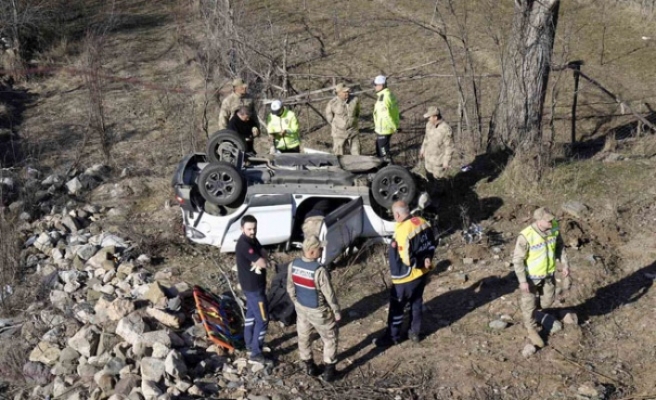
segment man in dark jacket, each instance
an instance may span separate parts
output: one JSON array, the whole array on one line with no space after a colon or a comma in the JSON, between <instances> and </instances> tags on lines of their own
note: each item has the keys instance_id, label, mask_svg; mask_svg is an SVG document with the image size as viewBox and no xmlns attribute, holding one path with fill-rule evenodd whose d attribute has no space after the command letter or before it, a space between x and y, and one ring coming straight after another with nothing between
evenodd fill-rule
<instances>
[{"instance_id":1,"label":"man in dark jacket","mask_svg":"<svg viewBox=\"0 0 656 400\"><path fill-rule=\"evenodd\" d=\"M257 230L257 219L251 215L246 215L241 220L241 226L242 234L237 242L235 251L239 282L247 301L247 311L245 315L244 330L245 345L250 351L250 361L260 363L269 363L262 353L262 349L269 322L268 308L266 294L266 269L268 265L268 254L256 238Z\"/></svg>"},{"instance_id":2,"label":"man in dark jacket","mask_svg":"<svg viewBox=\"0 0 656 400\"><path fill-rule=\"evenodd\" d=\"M259 136L259 130L257 120L254 116L250 114L248 107L243 106L238 109L229 121L228 125L228 129L236 132L246 141L246 152L255 154L254 145L254 137Z\"/></svg>"},{"instance_id":3,"label":"man in dark jacket","mask_svg":"<svg viewBox=\"0 0 656 400\"><path fill-rule=\"evenodd\" d=\"M399 343L404 335L401 329L403 324L404 310L407 304L411 306L410 325L408 336L413 342L419 342L420 338L423 300L423 294L429 272L433 267L432 260L436 247L434 234L431 225L421 217L413 217L410 213L408 206L405 202L399 201L393 204L392 211L396 224L394 236L388 251L392 284L387 328L383 337L374 340L374 344L379 347L386 347Z\"/></svg>"}]
</instances>

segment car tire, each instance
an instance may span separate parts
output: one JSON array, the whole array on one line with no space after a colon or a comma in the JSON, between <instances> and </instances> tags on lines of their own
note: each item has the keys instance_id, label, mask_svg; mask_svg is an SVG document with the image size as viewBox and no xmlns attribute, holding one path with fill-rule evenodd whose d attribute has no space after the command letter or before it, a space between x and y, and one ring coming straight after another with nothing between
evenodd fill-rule
<instances>
[{"instance_id":1,"label":"car tire","mask_svg":"<svg viewBox=\"0 0 656 400\"><path fill-rule=\"evenodd\" d=\"M383 208L388 209L397 201L405 201L408 205L415 199L417 189L415 181L409 171L403 167L395 165L390 165L383 168L374 175L371 186L371 190L374 201Z\"/></svg>"},{"instance_id":2,"label":"car tire","mask_svg":"<svg viewBox=\"0 0 656 400\"><path fill-rule=\"evenodd\" d=\"M206 201L218 206L237 207L243 203L246 189L244 179L236 168L230 164L221 161L206 166L201 172L198 179L198 187L201 194Z\"/></svg>"},{"instance_id":3,"label":"car tire","mask_svg":"<svg viewBox=\"0 0 656 400\"><path fill-rule=\"evenodd\" d=\"M238 133L228 129L223 129L213 134L209 139L206 151L207 156L210 162L214 163L222 161L232 163L233 159L230 151L225 151L233 148L245 152L246 150L246 142Z\"/></svg>"}]
</instances>

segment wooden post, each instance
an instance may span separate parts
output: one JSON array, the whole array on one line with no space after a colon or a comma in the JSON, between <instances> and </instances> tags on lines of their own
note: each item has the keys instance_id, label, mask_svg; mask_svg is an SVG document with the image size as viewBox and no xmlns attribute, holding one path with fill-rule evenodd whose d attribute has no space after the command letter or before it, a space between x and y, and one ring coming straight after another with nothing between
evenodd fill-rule
<instances>
[{"instance_id":1,"label":"wooden post","mask_svg":"<svg viewBox=\"0 0 656 400\"><path fill-rule=\"evenodd\" d=\"M462 116L463 118L462 102L460 101L459 100L457 114L458 118L457 127L457 136L456 141L460 140L462 143Z\"/></svg>"},{"instance_id":2,"label":"wooden post","mask_svg":"<svg viewBox=\"0 0 656 400\"><path fill-rule=\"evenodd\" d=\"M578 95L579 83L581 66L583 63L583 61L574 61L569 63L569 67L573 70L574 82L574 87L573 100L571 112L571 142L572 148L576 145L576 114Z\"/></svg>"}]
</instances>

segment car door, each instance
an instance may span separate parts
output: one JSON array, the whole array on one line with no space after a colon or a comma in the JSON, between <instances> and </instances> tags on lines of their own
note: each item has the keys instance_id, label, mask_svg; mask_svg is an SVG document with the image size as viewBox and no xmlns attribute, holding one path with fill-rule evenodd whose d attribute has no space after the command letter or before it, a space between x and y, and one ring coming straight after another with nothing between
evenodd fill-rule
<instances>
[{"instance_id":1,"label":"car door","mask_svg":"<svg viewBox=\"0 0 656 400\"><path fill-rule=\"evenodd\" d=\"M320 239L327 242L320 261L324 264L328 264L334 260L363 233L363 202L361 196L343 205L327 215L324 220L319 235Z\"/></svg>"},{"instance_id":2,"label":"car door","mask_svg":"<svg viewBox=\"0 0 656 400\"><path fill-rule=\"evenodd\" d=\"M283 243L290 239L292 227L292 194L276 194L274 195L256 195L248 200L248 208L242 215L251 215L257 219L257 238L262 245L269 245ZM221 249L224 252L230 252L234 251L237 241L241 234L240 218L231 225L226 234Z\"/></svg>"}]
</instances>

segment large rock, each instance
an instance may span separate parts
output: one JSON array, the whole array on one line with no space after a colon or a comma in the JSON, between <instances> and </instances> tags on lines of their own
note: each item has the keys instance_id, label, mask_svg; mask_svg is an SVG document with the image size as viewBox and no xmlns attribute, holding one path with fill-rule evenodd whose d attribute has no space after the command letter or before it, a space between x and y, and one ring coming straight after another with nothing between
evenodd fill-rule
<instances>
[{"instance_id":1,"label":"large rock","mask_svg":"<svg viewBox=\"0 0 656 400\"><path fill-rule=\"evenodd\" d=\"M155 400L156 398L164 393L160 387L158 386L157 382L155 382L144 379L142 382L141 387L142 393L146 400Z\"/></svg>"},{"instance_id":2,"label":"large rock","mask_svg":"<svg viewBox=\"0 0 656 400\"><path fill-rule=\"evenodd\" d=\"M113 246L109 246L101 249L92 257L87 261L87 265L95 269L101 268L105 268L107 264L107 261L111 261L113 265L113 261L115 252L115 248Z\"/></svg>"},{"instance_id":3,"label":"large rock","mask_svg":"<svg viewBox=\"0 0 656 400\"><path fill-rule=\"evenodd\" d=\"M104 371L112 375L118 375L123 368L127 365L125 361L125 360L122 359L118 357L113 357L108 361L106 362L103 368Z\"/></svg>"},{"instance_id":4,"label":"large rock","mask_svg":"<svg viewBox=\"0 0 656 400\"><path fill-rule=\"evenodd\" d=\"M170 348L172 344L171 336L169 332L165 330L159 330L155 331L149 332L143 334L140 340L140 342L148 347L152 347L156 343L161 344Z\"/></svg>"},{"instance_id":5,"label":"large rock","mask_svg":"<svg viewBox=\"0 0 656 400\"><path fill-rule=\"evenodd\" d=\"M147 330L146 324L144 322L141 316L136 313L132 313L127 316L122 318L119 322L116 329L116 333L121 337L127 342L134 346L138 342L140 341L143 335Z\"/></svg>"},{"instance_id":6,"label":"large rock","mask_svg":"<svg viewBox=\"0 0 656 400\"><path fill-rule=\"evenodd\" d=\"M32 351L29 356L29 361L36 362L40 362L46 365L50 366L54 365L57 361L59 357L61 351L55 344L44 341L38 343L36 347Z\"/></svg>"},{"instance_id":7,"label":"large rock","mask_svg":"<svg viewBox=\"0 0 656 400\"><path fill-rule=\"evenodd\" d=\"M136 271L136 269L135 265L131 262L123 262L118 266L117 271L118 274L122 274L126 277L132 273Z\"/></svg>"},{"instance_id":8,"label":"large rock","mask_svg":"<svg viewBox=\"0 0 656 400\"><path fill-rule=\"evenodd\" d=\"M102 294L97 300L94 307L95 317L94 315L93 322L96 324L101 324L105 322L110 319L109 314L109 310L114 299L110 295Z\"/></svg>"},{"instance_id":9,"label":"large rock","mask_svg":"<svg viewBox=\"0 0 656 400\"><path fill-rule=\"evenodd\" d=\"M34 247L35 247L39 250L45 253L51 246L52 244L51 238L48 234L44 232L39 235L34 243Z\"/></svg>"},{"instance_id":10,"label":"large rock","mask_svg":"<svg viewBox=\"0 0 656 400\"><path fill-rule=\"evenodd\" d=\"M120 299L120 298L113 301L107 310L107 314L110 320L115 321L119 320L135 311L135 305L131 300L127 299Z\"/></svg>"},{"instance_id":11,"label":"large rock","mask_svg":"<svg viewBox=\"0 0 656 400\"><path fill-rule=\"evenodd\" d=\"M177 315L166 312L166 311L150 307L146 311L148 315L149 315L164 325L174 328L180 328L184 318L184 314Z\"/></svg>"},{"instance_id":12,"label":"large rock","mask_svg":"<svg viewBox=\"0 0 656 400\"><path fill-rule=\"evenodd\" d=\"M164 360L154 358L150 357L145 357L141 359L140 373L143 379L151 381L158 382L163 378L166 370Z\"/></svg>"},{"instance_id":13,"label":"large rock","mask_svg":"<svg viewBox=\"0 0 656 400\"><path fill-rule=\"evenodd\" d=\"M79 229L79 227L77 221L70 216L68 215L67 215L62 218L61 224L71 233L76 233Z\"/></svg>"},{"instance_id":14,"label":"large rock","mask_svg":"<svg viewBox=\"0 0 656 400\"><path fill-rule=\"evenodd\" d=\"M101 247L105 247L112 246L116 247L125 248L129 247L128 243L124 239L112 234L104 233L100 235L102 238L100 244Z\"/></svg>"},{"instance_id":15,"label":"large rock","mask_svg":"<svg viewBox=\"0 0 656 400\"><path fill-rule=\"evenodd\" d=\"M561 204L561 209L565 212L577 218L582 219L586 217L588 213L588 207L580 201L569 201Z\"/></svg>"},{"instance_id":16,"label":"large rock","mask_svg":"<svg viewBox=\"0 0 656 400\"><path fill-rule=\"evenodd\" d=\"M68 340L68 345L79 353L83 355L88 358L95 355L98 343L99 337L99 332L95 326L86 326L79 330L73 337Z\"/></svg>"},{"instance_id":17,"label":"large rock","mask_svg":"<svg viewBox=\"0 0 656 400\"><path fill-rule=\"evenodd\" d=\"M117 383L114 389L114 394L121 396L120 398L122 399L126 398L131 393L133 389L139 386L141 381L141 376L134 374L129 374L122 377Z\"/></svg>"},{"instance_id":18,"label":"large rock","mask_svg":"<svg viewBox=\"0 0 656 400\"><path fill-rule=\"evenodd\" d=\"M66 271L59 271L59 277L62 282L67 283L74 282L78 282L80 279L81 274L79 271L75 270L68 270Z\"/></svg>"},{"instance_id":19,"label":"large rock","mask_svg":"<svg viewBox=\"0 0 656 400\"><path fill-rule=\"evenodd\" d=\"M65 383L63 378L57 376L54 380L53 382L52 393L54 397L58 398L62 396L67 390L67 387Z\"/></svg>"},{"instance_id":20,"label":"large rock","mask_svg":"<svg viewBox=\"0 0 656 400\"><path fill-rule=\"evenodd\" d=\"M82 378L82 379L87 381L91 381L95 375L99 370L98 368L90 364L86 363L82 364L79 364L77 368L77 375Z\"/></svg>"},{"instance_id":21,"label":"large rock","mask_svg":"<svg viewBox=\"0 0 656 400\"><path fill-rule=\"evenodd\" d=\"M152 348L152 352L151 356L155 358L158 358L163 359L167 356L171 349L167 346L158 342L157 342L153 344Z\"/></svg>"},{"instance_id":22,"label":"large rock","mask_svg":"<svg viewBox=\"0 0 656 400\"><path fill-rule=\"evenodd\" d=\"M44 385L49 382L51 377L50 370L47 366L39 362L29 362L24 364L22 372L25 379L28 384Z\"/></svg>"},{"instance_id":23,"label":"large rock","mask_svg":"<svg viewBox=\"0 0 656 400\"><path fill-rule=\"evenodd\" d=\"M109 393L114 387L115 381L112 375L108 373L103 370L101 370L94 375L94 381L98 386L104 393Z\"/></svg>"},{"instance_id":24,"label":"large rock","mask_svg":"<svg viewBox=\"0 0 656 400\"><path fill-rule=\"evenodd\" d=\"M92 244L84 244L86 245L82 245L76 249L76 255L81 259L85 261L86 261L92 258L97 252L97 246L96 246Z\"/></svg>"},{"instance_id":25,"label":"large rock","mask_svg":"<svg viewBox=\"0 0 656 400\"><path fill-rule=\"evenodd\" d=\"M66 318L54 310L50 309L45 309L40 312L40 320L49 326L55 326L63 324Z\"/></svg>"},{"instance_id":26,"label":"large rock","mask_svg":"<svg viewBox=\"0 0 656 400\"><path fill-rule=\"evenodd\" d=\"M187 367L180 352L174 350L170 351L165 360L165 369L166 373L178 379L181 379L185 377L187 373Z\"/></svg>"},{"instance_id":27,"label":"large rock","mask_svg":"<svg viewBox=\"0 0 656 400\"><path fill-rule=\"evenodd\" d=\"M163 289L158 282L151 283L147 292L145 293L144 298L150 301L153 305L159 304L166 299L166 295Z\"/></svg>"},{"instance_id":28,"label":"large rock","mask_svg":"<svg viewBox=\"0 0 656 400\"><path fill-rule=\"evenodd\" d=\"M88 238L83 235L73 234L67 237L67 243L72 246L77 245L83 245L88 243Z\"/></svg>"},{"instance_id":29,"label":"large rock","mask_svg":"<svg viewBox=\"0 0 656 400\"><path fill-rule=\"evenodd\" d=\"M69 181L66 184L67 189L69 193L73 195L77 195L83 189L83 185L78 178L74 178Z\"/></svg>"},{"instance_id":30,"label":"large rock","mask_svg":"<svg viewBox=\"0 0 656 400\"><path fill-rule=\"evenodd\" d=\"M78 360L80 356L80 355L76 350L71 347L65 347L61 352L59 357L59 361L62 362L66 362L71 363Z\"/></svg>"},{"instance_id":31,"label":"large rock","mask_svg":"<svg viewBox=\"0 0 656 400\"><path fill-rule=\"evenodd\" d=\"M50 292L49 297L50 301L54 307L64 312L69 312L71 307L73 306L73 302L66 292L59 290L54 290Z\"/></svg>"},{"instance_id":32,"label":"large rock","mask_svg":"<svg viewBox=\"0 0 656 400\"><path fill-rule=\"evenodd\" d=\"M52 375L58 376L67 375L71 375L75 373L76 371L76 367L73 363L67 362L60 362L62 361L58 362L52 367L51 371Z\"/></svg>"}]
</instances>

